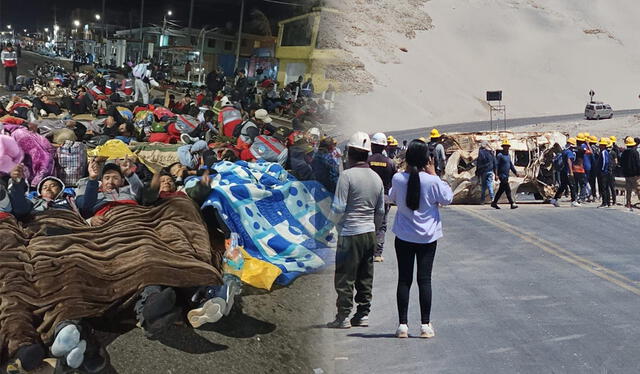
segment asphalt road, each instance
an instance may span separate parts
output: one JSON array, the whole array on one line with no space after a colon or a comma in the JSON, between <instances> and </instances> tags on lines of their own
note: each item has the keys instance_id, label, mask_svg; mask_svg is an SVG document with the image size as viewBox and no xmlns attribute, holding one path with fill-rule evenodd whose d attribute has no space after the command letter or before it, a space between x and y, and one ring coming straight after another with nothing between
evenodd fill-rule
<instances>
[{"instance_id":1,"label":"asphalt road","mask_svg":"<svg viewBox=\"0 0 640 374\"><path fill-rule=\"evenodd\" d=\"M70 70L71 68L71 63L67 61L63 61L56 59L49 58L35 53L23 50L21 56L18 60L18 75L34 76L29 72L34 69L35 65L41 64L45 62L45 61L54 62L59 64ZM9 95L17 92L9 92L4 85L5 81L5 74L3 68L0 80L0 96Z\"/></svg>"},{"instance_id":2,"label":"asphalt road","mask_svg":"<svg viewBox=\"0 0 640 374\"><path fill-rule=\"evenodd\" d=\"M397 321L395 294L397 275L392 233L387 234L384 263L375 266L373 310L370 316L371 327L332 331L332 348L325 353L327 362L334 361L325 372L346 373L598 373L640 373L640 356L638 313L640 306L640 261L637 234L640 227L640 215L617 209L603 210L593 207L573 208L523 204L519 210L494 210L488 207L448 207L442 210L446 237L440 240L434 265L432 321L437 337L427 340L418 338L398 339L394 337ZM419 312L417 286L413 283L410 305L410 334L419 335ZM325 316L330 321L333 311Z\"/></svg>"},{"instance_id":3,"label":"asphalt road","mask_svg":"<svg viewBox=\"0 0 640 374\"><path fill-rule=\"evenodd\" d=\"M515 130L519 127L535 124L577 120L584 120L584 113L577 113L573 114L546 116L508 119L506 130ZM489 121L476 121L442 125L436 126L440 132L471 132L490 131L491 127ZM409 140L421 137L427 137L433 126L413 129L384 132L388 135L393 135L396 139L403 140ZM640 113L638 109L630 110L618 110L614 111L614 116L620 116L631 115ZM503 122L499 122L498 130L504 130ZM494 122L494 130L497 128Z\"/></svg>"}]
</instances>

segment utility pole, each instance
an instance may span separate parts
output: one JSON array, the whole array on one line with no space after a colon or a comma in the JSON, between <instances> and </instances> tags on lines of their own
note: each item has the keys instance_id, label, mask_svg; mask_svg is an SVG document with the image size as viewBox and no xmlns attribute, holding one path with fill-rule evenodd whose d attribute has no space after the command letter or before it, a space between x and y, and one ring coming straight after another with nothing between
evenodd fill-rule
<instances>
[{"instance_id":1,"label":"utility pole","mask_svg":"<svg viewBox=\"0 0 640 374\"><path fill-rule=\"evenodd\" d=\"M140 22L140 53L139 58L141 61L143 54L144 45L143 36L143 26L144 6L144 0L141 0Z\"/></svg>"},{"instance_id":2,"label":"utility pole","mask_svg":"<svg viewBox=\"0 0 640 374\"><path fill-rule=\"evenodd\" d=\"M191 32L193 15L194 5L194 0L191 0L190 7L189 17L188 24L189 35L190 45L191 43Z\"/></svg>"},{"instance_id":3,"label":"utility pole","mask_svg":"<svg viewBox=\"0 0 640 374\"><path fill-rule=\"evenodd\" d=\"M105 1L107 0L102 0L102 17L103 37L103 43L105 43L106 39L108 34L106 28L106 12Z\"/></svg>"},{"instance_id":4,"label":"utility pole","mask_svg":"<svg viewBox=\"0 0 640 374\"><path fill-rule=\"evenodd\" d=\"M245 0L242 0L241 7L238 36L237 43L236 55L234 71L237 71L239 63L239 62L241 43L243 24L244 12L245 4Z\"/></svg>"}]
</instances>

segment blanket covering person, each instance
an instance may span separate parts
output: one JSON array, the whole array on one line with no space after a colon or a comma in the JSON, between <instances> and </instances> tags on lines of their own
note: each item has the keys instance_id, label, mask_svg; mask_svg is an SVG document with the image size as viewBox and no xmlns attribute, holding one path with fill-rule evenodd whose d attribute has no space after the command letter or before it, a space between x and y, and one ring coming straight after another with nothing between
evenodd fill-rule
<instances>
[{"instance_id":1,"label":"blanket covering person","mask_svg":"<svg viewBox=\"0 0 640 374\"><path fill-rule=\"evenodd\" d=\"M209 197L203 205L203 209L209 206L216 208L228 226L230 230L239 234L245 250L253 257L277 266L282 270L282 274L276 279L276 283L283 285L289 284L298 276L321 268L333 261L337 239L334 227L328 219L332 198L331 194L318 182L299 182L277 163L250 163L239 161L235 163L223 162L216 164L214 168L217 173L213 178L213 188Z\"/></svg>"},{"instance_id":2,"label":"blanket covering person","mask_svg":"<svg viewBox=\"0 0 640 374\"><path fill-rule=\"evenodd\" d=\"M3 238L14 237L13 241L4 240L2 245L3 255L26 246L9 267L3 265L1 275L3 305L8 296L25 302L2 310L2 321L15 321L15 323L2 323L1 330L2 345L0 351L12 353L19 346L31 343L34 338L33 331L37 331L43 342L50 343L54 335L55 326L62 321L104 316L108 312L131 308L139 293L148 285L162 285L170 287L189 287L222 284L221 272L223 247L212 248L208 231L195 204L187 196L175 196L154 207L132 206L115 206L106 214L107 222L99 227L89 227L82 218L70 211L56 209L37 214L24 230L26 239L20 238L21 232L4 223L3 233L15 232L13 236L3 234Z\"/></svg>"}]
</instances>

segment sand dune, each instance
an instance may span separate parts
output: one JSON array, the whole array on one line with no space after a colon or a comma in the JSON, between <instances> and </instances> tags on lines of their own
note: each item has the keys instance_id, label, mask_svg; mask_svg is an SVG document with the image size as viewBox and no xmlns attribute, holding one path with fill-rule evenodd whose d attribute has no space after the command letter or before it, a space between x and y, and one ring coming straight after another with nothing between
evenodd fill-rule
<instances>
[{"instance_id":1,"label":"sand dune","mask_svg":"<svg viewBox=\"0 0 640 374\"><path fill-rule=\"evenodd\" d=\"M414 128L448 123L489 119L484 97L485 90L502 89L508 117L524 117L583 112L590 88L596 91L596 99L608 102L616 109L628 109L640 106L640 40L637 36L637 19L640 14L640 2L635 0L431 0L425 3L417 0L396 0L393 12L385 13L384 3L358 0L345 0L367 11L353 13L349 16L353 22L370 17L373 7L380 4L378 21L397 26L380 26L384 33L367 36L365 31L347 36L353 41L345 46L365 64L365 69L377 78L373 91L363 95L343 95L349 129L370 131ZM416 28L416 19L433 22L418 30L412 39L403 24L402 15L412 8L414 17L408 24ZM375 23L368 22L367 27L375 27Z\"/></svg>"}]
</instances>

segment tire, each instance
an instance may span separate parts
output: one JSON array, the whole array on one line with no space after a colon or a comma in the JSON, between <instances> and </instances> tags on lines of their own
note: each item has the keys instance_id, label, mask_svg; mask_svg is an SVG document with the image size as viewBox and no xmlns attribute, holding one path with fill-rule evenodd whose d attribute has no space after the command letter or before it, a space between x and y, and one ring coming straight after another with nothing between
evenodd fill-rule
<instances>
[{"instance_id":1,"label":"tire","mask_svg":"<svg viewBox=\"0 0 640 374\"><path fill-rule=\"evenodd\" d=\"M612 119L613 117L613 113L607 118Z\"/></svg>"},{"instance_id":2,"label":"tire","mask_svg":"<svg viewBox=\"0 0 640 374\"><path fill-rule=\"evenodd\" d=\"M602 118L598 115L596 118L596 120L600 120Z\"/></svg>"}]
</instances>

